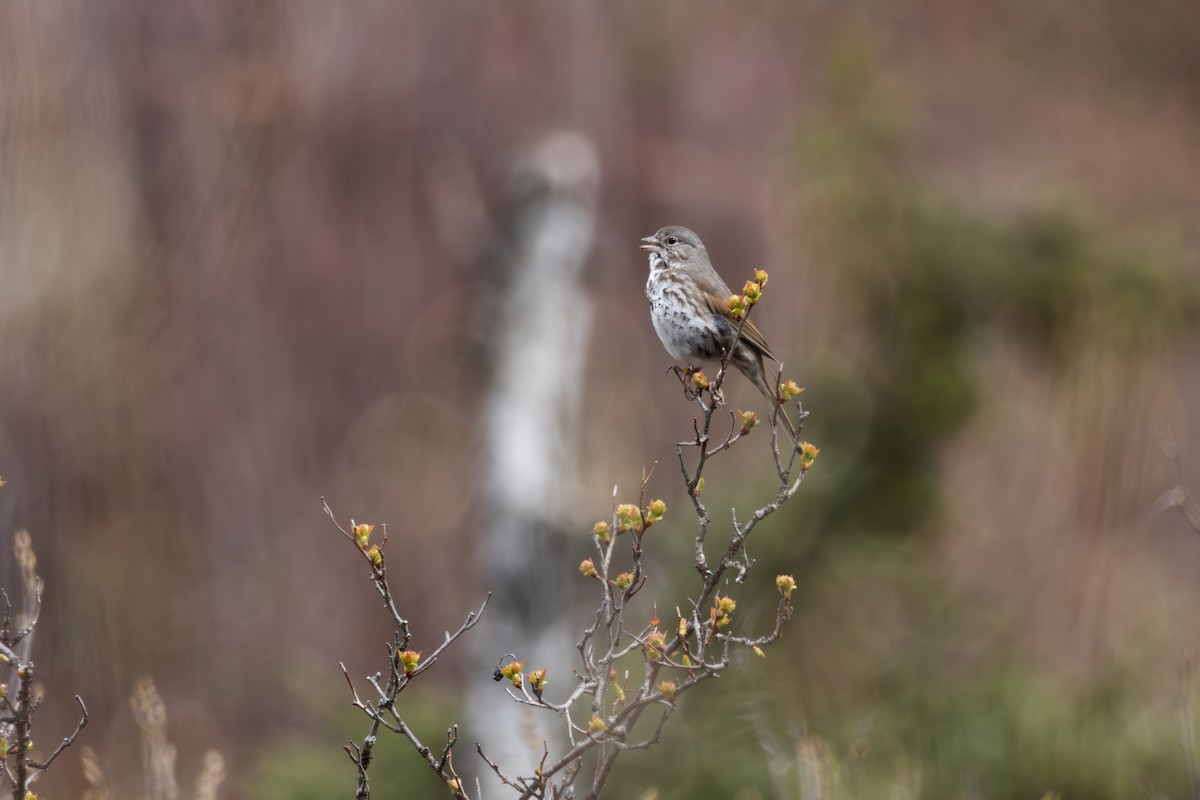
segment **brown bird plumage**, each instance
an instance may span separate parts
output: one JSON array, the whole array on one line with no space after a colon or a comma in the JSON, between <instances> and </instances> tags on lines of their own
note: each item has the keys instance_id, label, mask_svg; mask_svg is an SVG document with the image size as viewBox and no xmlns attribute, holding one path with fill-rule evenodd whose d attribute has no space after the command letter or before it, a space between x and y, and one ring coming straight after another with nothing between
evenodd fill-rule
<instances>
[{"instance_id":1,"label":"brown bird plumage","mask_svg":"<svg viewBox=\"0 0 1200 800\"><path fill-rule=\"evenodd\" d=\"M713 267L703 243L693 231L679 226L667 226L642 241L641 249L649 253L650 271L646 286L654 327L668 354L692 368L719 362L723 353L732 346L739 321L732 316L727 305L731 291ZM746 320L729 361L756 386L774 407L779 400L775 383L768 379L764 359L776 360L755 322ZM794 427L785 410L780 416L794 439Z\"/></svg>"}]
</instances>

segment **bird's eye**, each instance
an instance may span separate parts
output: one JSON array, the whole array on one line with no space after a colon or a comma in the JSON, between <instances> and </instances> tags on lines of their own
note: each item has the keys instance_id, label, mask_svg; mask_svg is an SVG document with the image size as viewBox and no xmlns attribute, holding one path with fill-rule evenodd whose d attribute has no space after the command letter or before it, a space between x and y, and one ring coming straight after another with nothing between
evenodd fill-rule
<instances>
[{"instance_id":1,"label":"bird's eye","mask_svg":"<svg viewBox=\"0 0 1200 800\"><path fill-rule=\"evenodd\" d=\"M677 237L673 236L669 236L666 240L668 245L676 245L679 241Z\"/></svg>"}]
</instances>

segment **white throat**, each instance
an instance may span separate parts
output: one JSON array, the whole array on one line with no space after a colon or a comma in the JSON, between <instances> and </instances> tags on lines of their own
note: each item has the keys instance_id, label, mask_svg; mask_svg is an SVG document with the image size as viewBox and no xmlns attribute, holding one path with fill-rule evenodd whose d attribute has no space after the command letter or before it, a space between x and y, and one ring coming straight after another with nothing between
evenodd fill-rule
<instances>
[{"instance_id":1,"label":"white throat","mask_svg":"<svg viewBox=\"0 0 1200 800\"><path fill-rule=\"evenodd\" d=\"M669 265L660 252L650 252L648 259L651 274L668 269L669 269Z\"/></svg>"}]
</instances>

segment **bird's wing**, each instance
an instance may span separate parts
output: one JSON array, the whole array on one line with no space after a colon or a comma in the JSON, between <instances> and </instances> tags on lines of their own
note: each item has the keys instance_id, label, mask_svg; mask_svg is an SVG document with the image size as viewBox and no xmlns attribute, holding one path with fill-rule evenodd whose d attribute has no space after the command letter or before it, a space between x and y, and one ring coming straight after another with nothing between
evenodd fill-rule
<instances>
[{"instance_id":1,"label":"bird's wing","mask_svg":"<svg viewBox=\"0 0 1200 800\"><path fill-rule=\"evenodd\" d=\"M753 321L746 319L741 331L741 339L745 341L761 354L773 361L778 361L770 351L765 339ZM705 294L705 299L711 311L723 317L736 329L740 322L732 316L726 304L727 300L711 294Z\"/></svg>"}]
</instances>

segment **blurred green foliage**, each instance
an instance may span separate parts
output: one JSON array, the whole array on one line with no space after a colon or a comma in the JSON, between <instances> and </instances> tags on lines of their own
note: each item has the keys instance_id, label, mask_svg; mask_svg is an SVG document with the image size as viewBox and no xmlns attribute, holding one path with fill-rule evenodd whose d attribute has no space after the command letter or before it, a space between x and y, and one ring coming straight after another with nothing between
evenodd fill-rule
<instances>
[{"instance_id":1,"label":"blurred green foliage","mask_svg":"<svg viewBox=\"0 0 1200 800\"><path fill-rule=\"evenodd\" d=\"M789 695L805 693L801 677L786 665L775 664L764 676L760 664L745 664L702 702L688 705L659 752L632 754L614 780L613 796L636 797L653 787L661 800L744 797L795 800L901 797L1041 798L1050 793L1061 797L1122 798L1144 793L1162 797L1188 797L1188 784L1175 709L1152 706L1125 691L1124 675L1085 689L1073 690L1032 677L1026 669L1002 664L957 681L930 681L931 675L897 674L881 684L873 703L855 710L841 709L831 716L810 713L787 701L762 697L755 687L769 683Z\"/></svg>"},{"instance_id":2,"label":"blurred green foliage","mask_svg":"<svg viewBox=\"0 0 1200 800\"><path fill-rule=\"evenodd\" d=\"M860 296L862 329L871 340L861 367L870 400L857 408L833 410L834 419L816 422L824 445L836 454L840 430L866 439L853 464L842 464L832 496L805 505L822 509L826 529L891 535L910 533L938 514L937 459L947 443L975 413L982 394L1004 393L1005 388L982 386L974 367L990 336L1003 331L1024 344L1031 358L1045 362L1051 375L1082 354L1097 349L1131 357L1179 332L1196 312L1196 294L1182 278L1180 259L1160 247L1128 245L1061 210L1029 210L1014 220L998 221L912 184L901 195L897 236L880 236L868 264L847 262L848 270L886 264L891 271L886 281L864 281ZM811 408L824 410L846 389L836 374L812 376ZM861 416L846 418L847 409Z\"/></svg>"},{"instance_id":3,"label":"blurred green foliage","mask_svg":"<svg viewBox=\"0 0 1200 800\"><path fill-rule=\"evenodd\" d=\"M984 385L977 371L980 355L998 336L1015 343L1053 385L1079 359L1099 351L1114 359L1137 359L1191 328L1197 308L1196 290L1185 278L1182 255L1166 240L1129 234L1091 221L1084 203L999 209L955 194L920 175L908 154L908 118L902 99L871 64L869 46L853 37L830 58L823 110L800 129L793 156L819 225L813 256L839 275L854 334L863 338L857 363L811 364L804 406L813 413L805 433L823 448L822 460L780 527L755 545L759 576L795 570L801 615L766 662L745 663L701 699L693 696L663 749L627 763L613 795L631 797L654 786L660 798L1044 797L1124 798L1144 791L1178 798L1189 792L1176 710L1149 702L1130 662L1077 682L1047 676L1001 635L1003 612L982 599L957 597L930 562L930 536L942 521L940 460L947 446L986 401L1003 395L1007 387Z\"/></svg>"},{"instance_id":4,"label":"blurred green foliage","mask_svg":"<svg viewBox=\"0 0 1200 800\"><path fill-rule=\"evenodd\" d=\"M975 413L984 394L1004 393L1004 387L982 386L974 369L981 351L997 333L1012 335L1051 375L1082 354L1098 349L1133 358L1189 327L1198 307L1196 290L1185 278L1182 255L1167 241L1134 237L1088 221L1086 210L1057 204L1002 211L951 193L923 177L908 154L908 115L897 92L871 64L869 46L851 36L830 58L823 109L798 133L795 150L798 175L820 224L814 257L838 275L853 309L850 323L865 340L855 376L816 369L805 378L810 387L806 405L815 412L813 426L828 454L854 452L853 461L837 464L838 482L825 484L827 496L806 495L805 510L820 509L820 528L841 537L851 532L900 536L920 529L938 514L937 461L947 443ZM862 388L844 383L850 377L865 384Z\"/></svg>"},{"instance_id":5,"label":"blurred green foliage","mask_svg":"<svg viewBox=\"0 0 1200 800\"><path fill-rule=\"evenodd\" d=\"M274 734L264 749L257 753L244 785L244 796L272 800L325 800L332 797L346 797L353 794L356 772L347 755L339 748L331 746L329 732L338 732L343 742L353 741L359 745L369 726L369 720L346 702L347 694L327 695L323 691L317 696L310 694L296 700L324 718L317 736L309 730ZM381 729L374 752L370 775L372 797L445 797L445 787L404 738ZM446 721L462 714L460 709L447 707L437 692L418 688L405 696L404 719L427 746L439 749L444 744ZM460 749L470 757L474 754L460 745Z\"/></svg>"}]
</instances>

